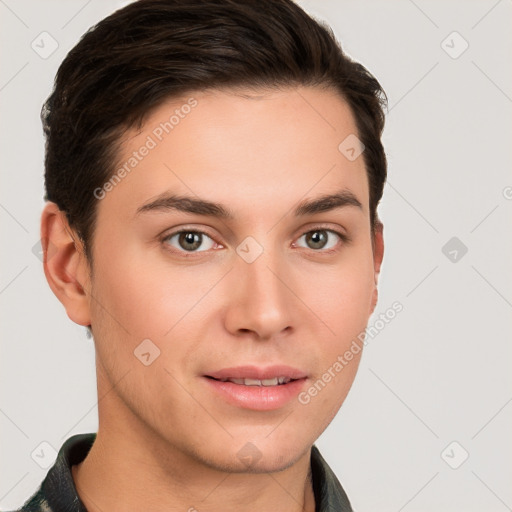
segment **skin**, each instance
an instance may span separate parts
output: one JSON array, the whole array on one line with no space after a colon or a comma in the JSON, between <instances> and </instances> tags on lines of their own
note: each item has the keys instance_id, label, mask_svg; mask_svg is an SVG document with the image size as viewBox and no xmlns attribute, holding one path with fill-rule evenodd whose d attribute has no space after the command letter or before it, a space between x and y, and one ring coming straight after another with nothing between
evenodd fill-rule
<instances>
[{"instance_id":1,"label":"skin","mask_svg":"<svg viewBox=\"0 0 512 512\"><path fill-rule=\"evenodd\" d=\"M82 465L73 466L73 476L80 496L90 512L156 510L315 511L315 504L309 473L311 447L339 410L355 378L361 351L305 406L295 398L277 410L257 411L231 405L210 390L202 377L210 371L249 364L263 367L281 363L303 370L308 376L304 391L317 381L364 330L377 302L377 281L383 254L382 224L373 236L370 225L368 181L362 156L350 162L337 148L348 135L358 133L348 106L334 91L303 87L269 91L204 90L166 103L150 114L141 130L128 132L121 147L120 165L144 143L154 128L192 95L198 104L98 205L93 250L93 274L78 239L55 204L47 203L42 216L42 237L54 251L44 264L47 281L74 323L92 326L96 351L99 423L97 439ZM138 208L164 192L190 195L221 203L235 214L232 221L169 209L136 214ZM363 207L348 206L299 218L292 213L298 203L343 189L353 192ZM207 233L199 252L187 251L172 234L189 227ZM143 339L150 339L160 350L160 356L146 367L133 353ZM253 263L246 263L235 250L250 235L264 250ZM236 455L250 441L261 456L250 468ZM316 229L327 238L332 252L311 245L305 234ZM333 230L349 236L348 243L323 230Z\"/></svg>"}]
</instances>

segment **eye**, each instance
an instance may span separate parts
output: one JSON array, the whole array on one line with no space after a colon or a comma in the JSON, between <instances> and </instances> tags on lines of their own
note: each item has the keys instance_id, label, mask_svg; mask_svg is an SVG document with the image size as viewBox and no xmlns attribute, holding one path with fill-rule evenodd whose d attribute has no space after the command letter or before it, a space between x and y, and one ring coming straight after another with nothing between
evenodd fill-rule
<instances>
[{"instance_id":1,"label":"eye","mask_svg":"<svg viewBox=\"0 0 512 512\"><path fill-rule=\"evenodd\" d=\"M216 245L215 241L203 232L190 230L185 230L183 231L179 231L164 238L163 241L174 248L180 251L191 252L202 252L211 249Z\"/></svg>"},{"instance_id":2,"label":"eye","mask_svg":"<svg viewBox=\"0 0 512 512\"><path fill-rule=\"evenodd\" d=\"M307 248L317 250L326 250L333 249L338 244L340 240L344 241L346 238L345 236L332 230L324 229L316 229L303 234L297 241L301 241L303 238L306 245L299 243L297 245Z\"/></svg>"}]
</instances>

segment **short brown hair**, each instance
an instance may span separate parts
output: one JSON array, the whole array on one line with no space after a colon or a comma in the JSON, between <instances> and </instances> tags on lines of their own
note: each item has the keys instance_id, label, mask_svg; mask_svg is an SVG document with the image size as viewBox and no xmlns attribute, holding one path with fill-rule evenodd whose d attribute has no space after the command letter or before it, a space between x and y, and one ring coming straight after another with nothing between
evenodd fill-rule
<instances>
[{"instance_id":1,"label":"short brown hair","mask_svg":"<svg viewBox=\"0 0 512 512\"><path fill-rule=\"evenodd\" d=\"M165 101L194 90L241 86L271 88L300 85L334 88L348 103L355 118L359 138L365 147L363 155L368 177L371 227L375 228L378 204L382 196L387 170L386 156L381 142L386 96L379 83L363 66L345 55L329 27L313 19L291 0L139 0L114 13L90 29L69 53L59 68L52 93L43 106L41 116L46 137L45 176L46 199L56 203L84 244L87 256L92 263L92 244L97 199L93 191L109 180L115 170L121 135L130 128L142 125L146 115Z\"/></svg>"}]
</instances>

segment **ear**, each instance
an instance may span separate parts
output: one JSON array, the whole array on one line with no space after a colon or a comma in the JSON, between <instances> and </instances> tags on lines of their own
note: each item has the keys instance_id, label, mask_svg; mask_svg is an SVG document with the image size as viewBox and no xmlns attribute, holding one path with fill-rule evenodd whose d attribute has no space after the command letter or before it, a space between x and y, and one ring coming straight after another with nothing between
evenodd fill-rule
<instances>
[{"instance_id":1,"label":"ear","mask_svg":"<svg viewBox=\"0 0 512 512\"><path fill-rule=\"evenodd\" d=\"M65 308L69 318L77 324L86 326L91 324L89 294L85 292L89 287L89 270L87 260L84 253L83 248L76 235L70 228L65 215L54 202L48 202L43 209L41 220L41 241L43 252L43 265L46 278L53 292Z\"/></svg>"},{"instance_id":2,"label":"ear","mask_svg":"<svg viewBox=\"0 0 512 512\"><path fill-rule=\"evenodd\" d=\"M383 226L382 222L377 219L375 224L375 228L373 238L373 251L374 271L374 275L375 285L372 298L371 315L374 311L378 300L378 279L382 263L384 252Z\"/></svg>"}]
</instances>

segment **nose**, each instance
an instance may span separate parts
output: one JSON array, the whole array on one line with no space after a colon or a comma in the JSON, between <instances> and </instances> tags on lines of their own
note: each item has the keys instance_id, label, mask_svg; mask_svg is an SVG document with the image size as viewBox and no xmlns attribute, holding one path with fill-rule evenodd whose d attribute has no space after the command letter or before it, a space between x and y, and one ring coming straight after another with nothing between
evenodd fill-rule
<instances>
[{"instance_id":1,"label":"nose","mask_svg":"<svg viewBox=\"0 0 512 512\"><path fill-rule=\"evenodd\" d=\"M294 302L293 285L290 281L290 273L286 271L286 262L271 258L266 255L262 255L250 264L238 257L234 269L229 275L231 292L228 299L228 305L225 317L225 326L228 331L236 336L252 334L254 338L264 340L275 338L287 332L291 332L295 328L294 321Z\"/></svg>"}]
</instances>

